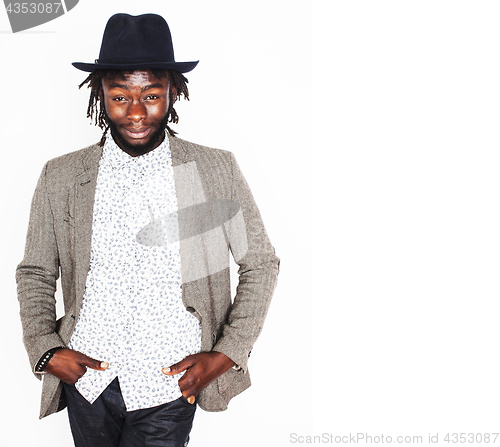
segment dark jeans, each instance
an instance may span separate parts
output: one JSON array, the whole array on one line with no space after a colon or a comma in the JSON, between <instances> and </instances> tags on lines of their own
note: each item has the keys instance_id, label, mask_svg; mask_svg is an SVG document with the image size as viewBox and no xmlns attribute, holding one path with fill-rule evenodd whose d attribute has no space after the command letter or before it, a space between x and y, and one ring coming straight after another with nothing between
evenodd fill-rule
<instances>
[{"instance_id":1,"label":"dark jeans","mask_svg":"<svg viewBox=\"0 0 500 447\"><path fill-rule=\"evenodd\" d=\"M120 389L118 379L115 379L92 405L83 398L73 385L64 384L67 401L70 424L76 447L182 447L187 446L197 404L190 405L183 396L172 402L151 408L127 412Z\"/></svg>"}]
</instances>

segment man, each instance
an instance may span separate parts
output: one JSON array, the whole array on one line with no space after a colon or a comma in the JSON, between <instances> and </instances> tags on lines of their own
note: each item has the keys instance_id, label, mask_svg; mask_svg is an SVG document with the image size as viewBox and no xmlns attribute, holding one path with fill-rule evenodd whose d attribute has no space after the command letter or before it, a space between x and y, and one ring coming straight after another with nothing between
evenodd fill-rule
<instances>
[{"instance_id":1,"label":"man","mask_svg":"<svg viewBox=\"0 0 500 447\"><path fill-rule=\"evenodd\" d=\"M103 37L99 58L94 64L74 63L75 68L91 73L81 86L88 83L91 90L88 113L105 132L100 143L49 161L43 169L33 199L24 260L17 267L18 292L25 345L36 377L44 376L40 418L67 407L75 446L102 446L187 445L196 406L211 412L225 410L230 399L251 385L246 362L263 323L276 282L279 262L269 241L253 198L232 154L192 144L176 137L167 124L178 120L173 104L182 95L188 98L187 80L182 74L193 69L198 62L175 62L169 28L163 17L151 14L136 16L117 14L109 19ZM239 282L236 295L231 302L229 278L229 251L239 266ZM56 322L54 294L60 273L66 314Z\"/></svg>"}]
</instances>

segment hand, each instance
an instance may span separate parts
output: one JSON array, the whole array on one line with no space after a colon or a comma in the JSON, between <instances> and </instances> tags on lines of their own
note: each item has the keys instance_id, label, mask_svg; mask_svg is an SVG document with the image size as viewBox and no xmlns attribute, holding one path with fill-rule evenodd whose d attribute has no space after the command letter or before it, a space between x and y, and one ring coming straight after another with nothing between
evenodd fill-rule
<instances>
[{"instance_id":1,"label":"hand","mask_svg":"<svg viewBox=\"0 0 500 447\"><path fill-rule=\"evenodd\" d=\"M45 371L55 376L67 384L73 384L78 381L78 379L84 375L87 370L87 367L97 370L106 370L109 365L107 362L102 362L91 358L77 351L65 348L61 348L56 351L45 367Z\"/></svg>"},{"instance_id":2,"label":"hand","mask_svg":"<svg viewBox=\"0 0 500 447\"><path fill-rule=\"evenodd\" d=\"M199 392L225 372L236 364L224 354L217 352L205 352L188 356L179 362L166 368L162 369L163 374L171 376L186 371L182 378L178 382L182 394L190 403L194 403L194 398L192 401L188 398L198 396Z\"/></svg>"}]
</instances>

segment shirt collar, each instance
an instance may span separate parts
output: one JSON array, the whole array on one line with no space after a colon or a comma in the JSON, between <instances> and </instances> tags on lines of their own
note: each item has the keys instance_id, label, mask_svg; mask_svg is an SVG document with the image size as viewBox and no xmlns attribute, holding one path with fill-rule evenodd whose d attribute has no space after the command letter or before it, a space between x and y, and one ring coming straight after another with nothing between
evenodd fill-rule
<instances>
[{"instance_id":1,"label":"shirt collar","mask_svg":"<svg viewBox=\"0 0 500 447\"><path fill-rule=\"evenodd\" d=\"M166 134L162 143L155 149L141 156L133 157L125 152L117 145L110 132L106 136L106 140L104 145L102 157L110 164L113 170L120 169L130 163L135 163L143 167L154 166L165 163L168 163L171 159L169 140Z\"/></svg>"}]
</instances>

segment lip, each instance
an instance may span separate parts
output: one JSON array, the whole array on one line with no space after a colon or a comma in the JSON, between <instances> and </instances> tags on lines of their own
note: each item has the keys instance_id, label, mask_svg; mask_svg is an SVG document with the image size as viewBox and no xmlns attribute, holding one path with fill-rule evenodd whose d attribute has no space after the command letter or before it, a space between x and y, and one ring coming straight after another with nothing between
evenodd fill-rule
<instances>
[{"instance_id":1,"label":"lip","mask_svg":"<svg viewBox=\"0 0 500 447\"><path fill-rule=\"evenodd\" d=\"M151 127L143 127L139 128L123 128L123 130L130 138L135 139L141 139L146 137L152 132L153 128Z\"/></svg>"}]
</instances>

